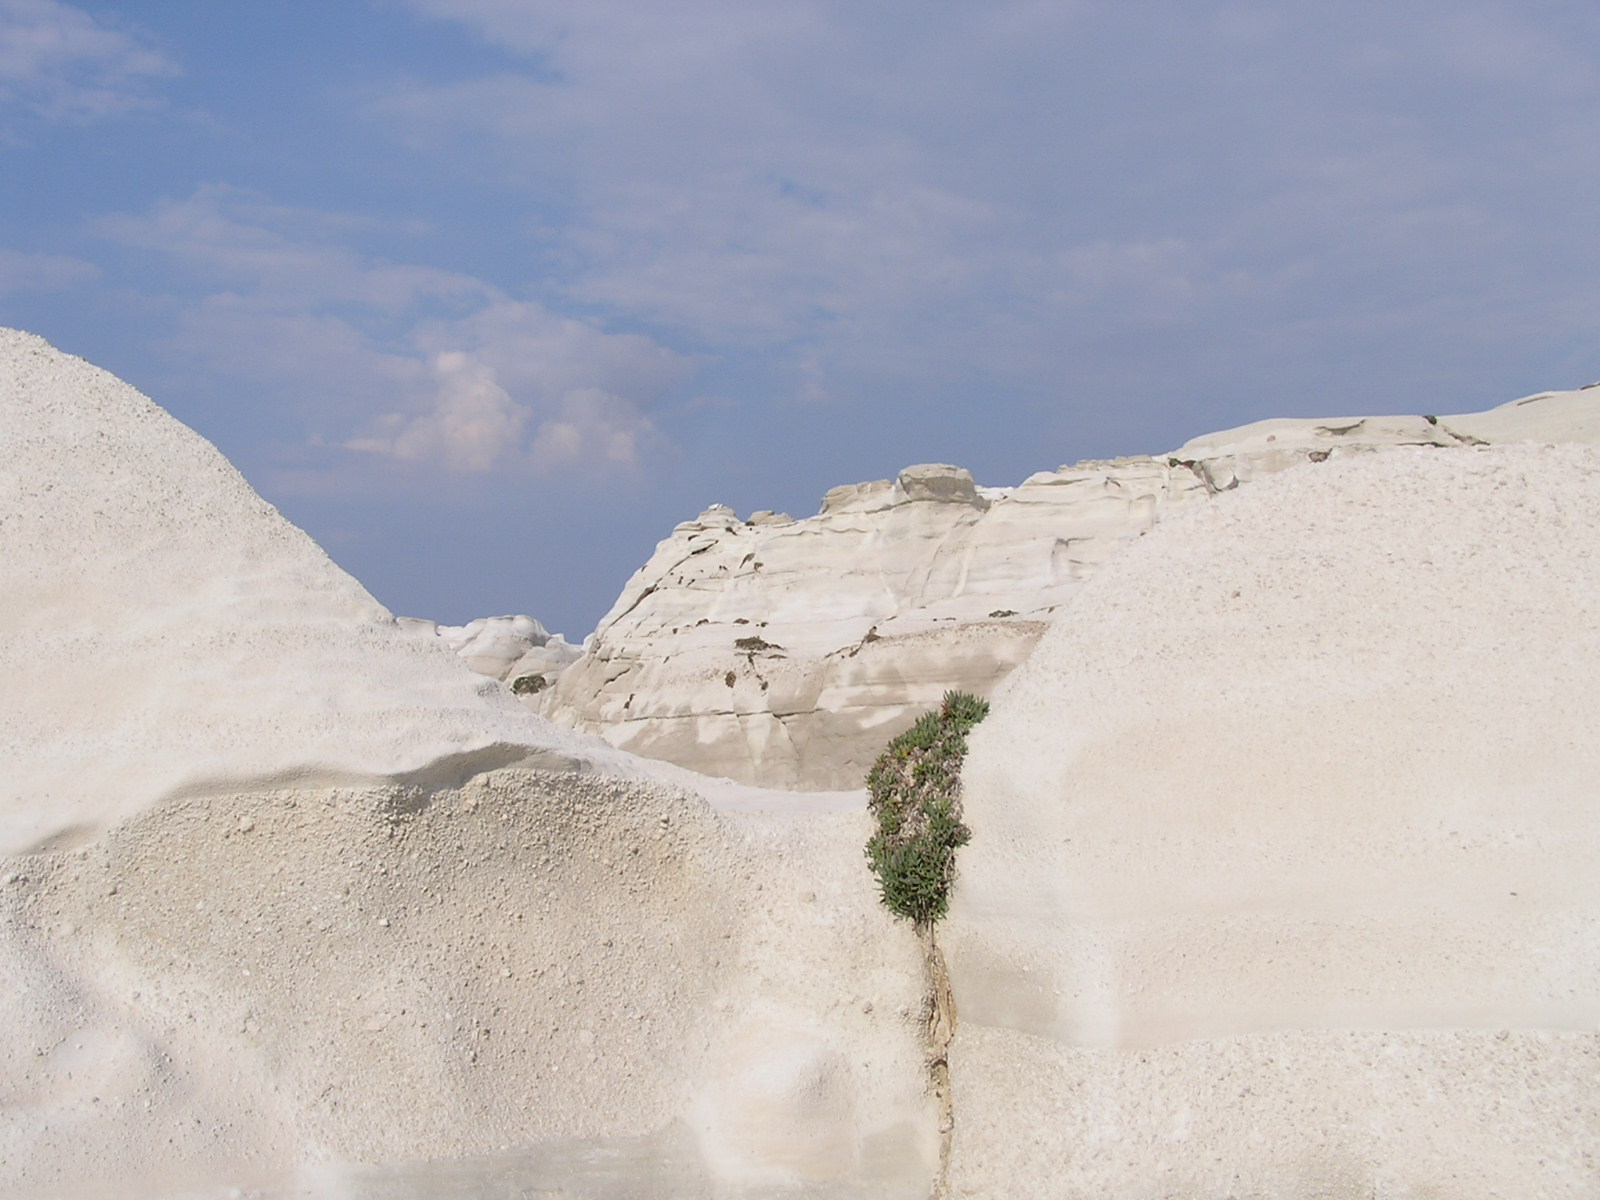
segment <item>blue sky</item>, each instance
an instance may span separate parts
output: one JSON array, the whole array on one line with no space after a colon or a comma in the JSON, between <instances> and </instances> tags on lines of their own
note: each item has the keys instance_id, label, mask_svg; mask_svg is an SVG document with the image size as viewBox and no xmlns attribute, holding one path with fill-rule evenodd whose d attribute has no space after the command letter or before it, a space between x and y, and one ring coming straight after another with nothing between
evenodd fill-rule
<instances>
[{"instance_id":1,"label":"blue sky","mask_svg":"<svg viewBox=\"0 0 1600 1200\"><path fill-rule=\"evenodd\" d=\"M811 513L825 489L923 461L958 462L992 485L1082 458L1165 450L1199 433L1268 416L1468 410L1600 378L1600 9L1577 3L1213 3L1208 0L754 3L749 0L334 0L249 4L0 0L0 323L26 328L123 376L219 445L257 487L395 611L450 621L523 610L576 638L588 631L659 538L710 503Z\"/></svg>"}]
</instances>

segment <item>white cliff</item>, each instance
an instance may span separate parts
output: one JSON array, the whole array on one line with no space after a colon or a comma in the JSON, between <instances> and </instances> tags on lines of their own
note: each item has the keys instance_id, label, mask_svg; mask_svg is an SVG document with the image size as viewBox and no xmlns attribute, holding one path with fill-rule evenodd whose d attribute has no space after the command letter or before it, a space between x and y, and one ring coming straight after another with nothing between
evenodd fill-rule
<instances>
[{"instance_id":1,"label":"white cliff","mask_svg":"<svg viewBox=\"0 0 1600 1200\"><path fill-rule=\"evenodd\" d=\"M798 520L764 511L744 520L716 506L676 528L629 583L578 659L543 696L540 712L636 753L766 787L855 788L886 741L952 688L985 695L1027 656L1056 611L1108 562L1159 521L1248 481L1304 463L1397 446L1452 447L1490 441L1600 442L1600 389L1536 395L1481 414L1266 421L1196 439L1167 455L1082 463L1036 474L1012 488L976 487L967 471L939 465L907 468L898 479L834 488L816 516Z\"/></svg>"},{"instance_id":2,"label":"white cliff","mask_svg":"<svg viewBox=\"0 0 1600 1200\"><path fill-rule=\"evenodd\" d=\"M943 941L960 1017L950 1064L958 1114L951 1181L956 1195L1231 1197L1592 1196L1600 1184L1600 1037L1600 805L1600 739L1600 455L1590 448L1513 446L1403 450L1294 469L1162 523L1082 589L1060 613L1032 657L996 690L991 716L973 732L962 782L971 829Z\"/></svg>"}]
</instances>

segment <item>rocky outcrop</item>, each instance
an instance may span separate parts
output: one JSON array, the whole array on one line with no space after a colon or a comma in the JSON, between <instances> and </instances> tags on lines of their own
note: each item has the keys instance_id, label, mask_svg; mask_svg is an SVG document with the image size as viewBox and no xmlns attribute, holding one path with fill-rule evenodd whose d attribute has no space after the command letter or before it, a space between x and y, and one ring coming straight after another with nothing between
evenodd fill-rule
<instances>
[{"instance_id":1,"label":"rocky outcrop","mask_svg":"<svg viewBox=\"0 0 1600 1200\"><path fill-rule=\"evenodd\" d=\"M744 520L719 505L678 526L627 586L575 664L546 693L541 710L562 724L597 733L616 746L711 774L771 786L817 789L857 787L884 743L953 688L985 695L1029 654L1054 614L1101 568L1158 521L1260 477L1303 464L1395 446L1449 447L1503 441L1600 441L1599 389L1541 394L1477 415L1265 421L1196 439L1167 455L1086 462L1034 475L1015 488L978 487L966 471L946 464L910 467L895 480L835 487L809 519L761 511Z\"/></svg>"},{"instance_id":2,"label":"rocky outcrop","mask_svg":"<svg viewBox=\"0 0 1600 1200\"><path fill-rule=\"evenodd\" d=\"M1590 448L1510 446L1370 455L1282 475L1165 522L1078 592L1028 661L996 690L990 715L971 735L962 795L973 840L964 848L950 917L940 931L960 1015L949 1063L958 1107L950 1184L955 1195L1240 1197L1593 1196L1600 1185L1600 1055L1596 923L1600 918L1600 740L1600 455Z\"/></svg>"},{"instance_id":3,"label":"rocky outcrop","mask_svg":"<svg viewBox=\"0 0 1600 1200\"><path fill-rule=\"evenodd\" d=\"M561 634L550 634L539 621L525 614L476 619L463 626L444 626L414 619L405 619L406 624L430 629L475 672L508 683L517 694L530 695L543 690L568 666L582 656L582 649L567 643Z\"/></svg>"}]
</instances>

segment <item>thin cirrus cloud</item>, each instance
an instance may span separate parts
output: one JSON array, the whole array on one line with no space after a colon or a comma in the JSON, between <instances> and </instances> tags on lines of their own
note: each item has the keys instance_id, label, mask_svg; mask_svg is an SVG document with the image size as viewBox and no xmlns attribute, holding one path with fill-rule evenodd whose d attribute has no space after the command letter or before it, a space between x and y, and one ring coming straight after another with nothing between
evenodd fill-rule
<instances>
[{"instance_id":1,"label":"thin cirrus cloud","mask_svg":"<svg viewBox=\"0 0 1600 1200\"><path fill-rule=\"evenodd\" d=\"M572 201L572 216L559 234L580 266L566 281L570 295L705 341L770 347L829 328L878 341L909 307L929 313L1007 275L1006 232L1016 216L1005 199L969 187L925 134L963 101L931 87L947 43L820 4L757 6L704 2L657 10L611 3L588 6L424 0L418 10L467 23L484 36L528 58L527 72L497 72L446 84L398 89L373 101L370 111L400 140L428 154L487 144L507 175L534 188L552 178ZM1004 21L978 23L992 38Z\"/></svg>"},{"instance_id":2,"label":"thin cirrus cloud","mask_svg":"<svg viewBox=\"0 0 1600 1200\"><path fill-rule=\"evenodd\" d=\"M92 263L70 256L15 251L0 246L0 296L32 292L64 291L92 281L99 277L99 271Z\"/></svg>"},{"instance_id":3,"label":"thin cirrus cloud","mask_svg":"<svg viewBox=\"0 0 1600 1200\"><path fill-rule=\"evenodd\" d=\"M459 471L631 470L666 443L646 411L655 399L692 377L695 363L639 334L611 334L463 273L378 259L341 239L368 224L348 216L271 204L242 189L207 184L185 199L162 202L143 215L123 214L100 221L99 232L120 245L152 255L175 274L175 287L204 286L204 295L183 299L167 348L171 356L226 377L247 378L294 400L316 443Z\"/></svg>"},{"instance_id":4,"label":"thin cirrus cloud","mask_svg":"<svg viewBox=\"0 0 1600 1200\"><path fill-rule=\"evenodd\" d=\"M151 86L153 81L177 74L177 66L166 54L136 34L111 27L80 9L54 0L0 0L0 119L19 109L41 119L83 122L115 116L160 103Z\"/></svg>"},{"instance_id":5,"label":"thin cirrus cloud","mask_svg":"<svg viewBox=\"0 0 1600 1200\"><path fill-rule=\"evenodd\" d=\"M961 368L1035 395L1133 377L1154 393L1178 387L1227 393L1293 377L1334 392L1388 376L1437 377L1440 361L1461 381L1543 328L1547 347L1575 334L1593 300L1593 255L1571 238L1587 221L1579 191L1600 165L1595 17L1488 0L1335 6L1141 1L1119 6L1015 0L986 5L847 5L818 0L773 7L705 0L656 9L615 0L408 0L413 11L469 29L527 64L443 83L395 88L368 107L396 140L423 154L470 153L534 197L563 196L564 295L712 350L742 346L794 362L810 396L862 372L929 378Z\"/></svg>"}]
</instances>

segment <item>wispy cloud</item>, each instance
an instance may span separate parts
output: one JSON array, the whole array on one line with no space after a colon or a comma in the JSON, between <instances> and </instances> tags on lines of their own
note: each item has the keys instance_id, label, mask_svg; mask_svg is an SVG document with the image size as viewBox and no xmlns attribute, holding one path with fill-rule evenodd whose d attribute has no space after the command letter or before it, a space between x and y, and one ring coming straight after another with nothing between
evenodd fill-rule
<instances>
[{"instance_id":1,"label":"wispy cloud","mask_svg":"<svg viewBox=\"0 0 1600 1200\"><path fill-rule=\"evenodd\" d=\"M212 287L201 299L180 302L173 348L183 361L299 395L298 405L317 442L460 471L630 470L662 439L645 410L658 396L690 377L693 363L638 334L614 334L518 298L467 274L377 259L338 239L350 223L336 215L274 206L241 189L207 186L182 200L163 202L144 215L123 215L101 222L101 232L126 246L154 253L185 277Z\"/></svg>"},{"instance_id":2,"label":"wispy cloud","mask_svg":"<svg viewBox=\"0 0 1600 1200\"><path fill-rule=\"evenodd\" d=\"M1074 376L1089 387L1134 372L1158 392L1210 370L1207 387L1237 389L1249 350L1266 381L1292 368L1310 329L1351 364L1389 356L1371 337L1407 338L1432 357L1485 351L1451 330L1484 328L1507 309L1566 330L1595 295L1592 268L1562 257L1571 218L1562 201L1600 169L1600 19L1579 10L1533 12L1494 0L1332 7L1149 0L1119 7L1020 0L981 5L851 6L816 0L771 7L721 0L646 7L620 0L408 0L413 10L463 26L525 60L527 68L396 89L371 106L396 139L437 158L460 153L535 197L560 191L566 295L704 347L745 347L790 364L797 395L861 394L837 381L868 370L936 378L972 368L1038 394Z\"/></svg>"},{"instance_id":3,"label":"wispy cloud","mask_svg":"<svg viewBox=\"0 0 1600 1200\"><path fill-rule=\"evenodd\" d=\"M158 103L150 88L152 81L178 73L174 62L146 39L134 33L109 26L79 8L53 0L0 0L0 118L10 109L20 108L45 119L83 122L117 115Z\"/></svg>"},{"instance_id":4,"label":"wispy cloud","mask_svg":"<svg viewBox=\"0 0 1600 1200\"><path fill-rule=\"evenodd\" d=\"M73 257L35 253L25 253L0 247L0 296L31 292L66 290L97 278L100 272L93 264Z\"/></svg>"}]
</instances>

